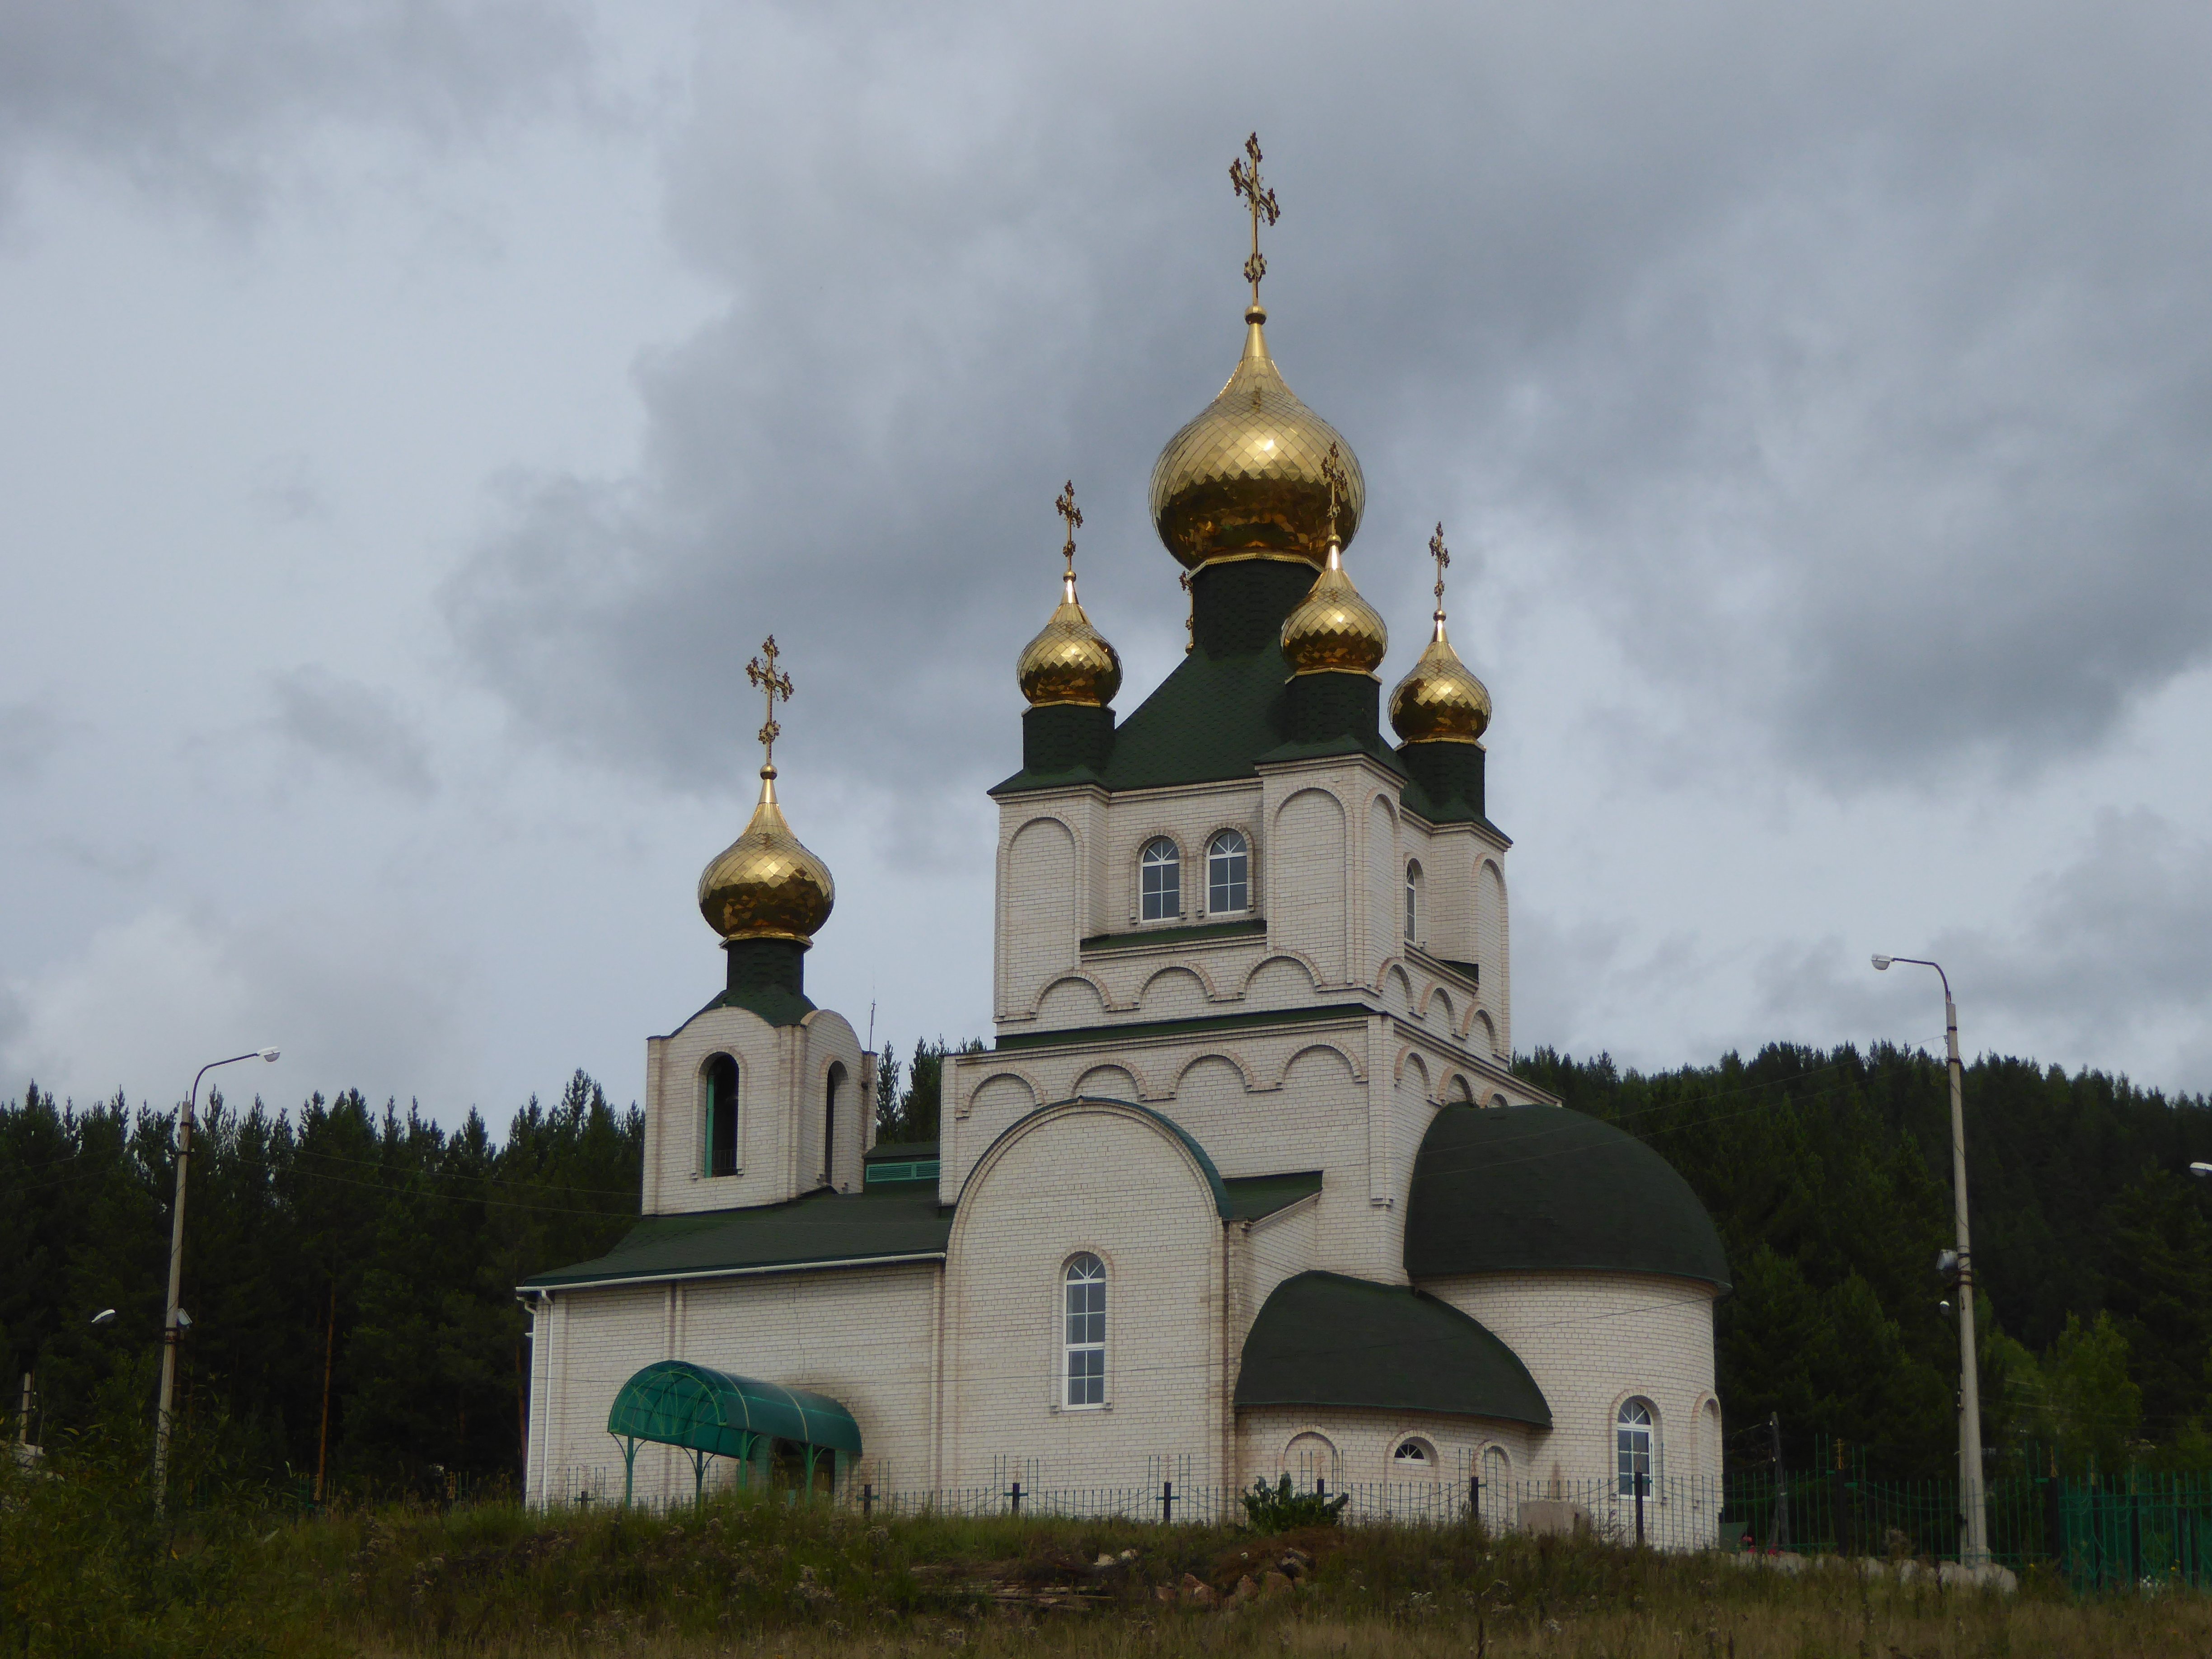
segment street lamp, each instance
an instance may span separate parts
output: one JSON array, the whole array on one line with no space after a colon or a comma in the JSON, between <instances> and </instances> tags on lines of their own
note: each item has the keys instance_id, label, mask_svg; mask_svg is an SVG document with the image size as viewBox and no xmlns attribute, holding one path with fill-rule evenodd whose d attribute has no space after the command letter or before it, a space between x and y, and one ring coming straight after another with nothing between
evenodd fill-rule
<instances>
[{"instance_id":1,"label":"street lamp","mask_svg":"<svg viewBox=\"0 0 2212 1659\"><path fill-rule=\"evenodd\" d=\"M281 1056L278 1048L268 1047L206 1064L197 1073L179 1122L176 1165L176 1183L165 1316L163 1354L158 1403L154 1464L154 1480L157 1506L164 1500L167 1449L170 1438L177 1351L181 1332L189 1323L179 1305L180 1297L187 1174L191 1131L194 1125L198 1088L209 1070L254 1059L273 1063Z\"/></svg>"},{"instance_id":2,"label":"street lamp","mask_svg":"<svg viewBox=\"0 0 2212 1659\"><path fill-rule=\"evenodd\" d=\"M1966 1524L1964 1565L1974 1568L1988 1561L1986 1504L1981 1452L1980 1410L1963 1115L1963 1071L1959 1048L1955 1006L1945 972L1935 961L1875 955L1871 962L1876 970L1886 971L1894 962L1929 967L1938 973L1944 992L1952 1127L1958 1304L1962 1382L1960 1461L1960 1498Z\"/></svg>"}]
</instances>

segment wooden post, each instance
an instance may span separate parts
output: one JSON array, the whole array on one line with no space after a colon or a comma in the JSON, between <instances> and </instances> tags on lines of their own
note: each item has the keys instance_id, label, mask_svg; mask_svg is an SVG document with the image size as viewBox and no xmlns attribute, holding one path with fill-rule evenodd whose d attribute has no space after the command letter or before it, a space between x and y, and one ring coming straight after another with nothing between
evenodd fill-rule
<instances>
[{"instance_id":1,"label":"wooden post","mask_svg":"<svg viewBox=\"0 0 2212 1659\"><path fill-rule=\"evenodd\" d=\"M317 1474L314 1492L315 1501L319 1505L325 1499L328 1437L334 1351L335 1306L336 1282L333 1277L331 1285L326 1329L325 1371L323 1389Z\"/></svg>"}]
</instances>

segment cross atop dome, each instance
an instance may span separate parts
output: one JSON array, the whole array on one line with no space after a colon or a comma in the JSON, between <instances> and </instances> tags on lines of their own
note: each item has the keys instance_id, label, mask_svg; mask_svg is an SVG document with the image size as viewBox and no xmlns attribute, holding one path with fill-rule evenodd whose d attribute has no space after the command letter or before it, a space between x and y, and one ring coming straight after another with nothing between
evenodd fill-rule
<instances>
[{"instance_id":1,"label":"cross atop dome","mask_svg":"<svg viewBox=\"0 0 2212 1659\"><path fill-rule=\"evenodd\" d=\"M1260 284L1267 267L1260 246L1260 227L1262 220L1272 228L1279 219L1279 210L1273 189L1265 186L1259 169L1263 156L1255 131L1248 137L1244 148L1247 162L1232 158L1229 169L1235 194L1247 201L1251 220L1251 251L1243 271L1252 288L1251 310L1264 319L1260 297Z\"/></svg>"}]
</instances>

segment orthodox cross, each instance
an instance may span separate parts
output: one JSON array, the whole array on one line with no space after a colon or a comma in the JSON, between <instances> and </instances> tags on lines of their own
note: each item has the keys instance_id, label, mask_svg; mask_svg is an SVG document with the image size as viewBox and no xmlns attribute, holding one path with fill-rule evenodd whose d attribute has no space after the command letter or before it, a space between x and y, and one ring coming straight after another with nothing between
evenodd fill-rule
<instances>
[{"instance_id":1,"label":"orthodox cross","mask_svg":"<svg viewBox=\"0 0 2212 1659\"><path fill-rule=\"evenodd\" d=\"M762 655L755 657L747 665L747 676L751 684L764 690L767 718L757 735L765 750L763 774L773 777L773 744L781 730L775 717L775 707L779 699L787 702L793 694L793 684L788 674L778 672L776 665L780 653L772 634L763 642Z\"/></svg>"},{"instance_id":2,"label":"orthodox cross","mask_svg":"<svg viewBox=\"0 0 2212 1659\"><path fill-rule=\"evenodd\" d=\"M1232 158L1230 173L1235 194L1247 200L1251 218L1252 247L1243 272L1252 286L1252 306L1259 307L1260 283L1267 268L1260 247L1259 232L1262 219L1272 228L1279 220L1279 210L1273 190L1264 186L1260 170L1261 151L1255 131L1243 146L1249 163Z\"/></svg>"},{"instance_id":3,"label":"orthodox cross","mask_svg":"<svg viewBox=\"0 0 2212 1659\"><path fill-rule=\"evenodd\" d=\"M1073 574L1073 559L1075 550L1074 532L1084 522L1083 517L1074 501L1072 479L1066 483L1054 508L1066 522L1066 532L1063 552L1066 563L1065 575L1072 580Z\"/></svg>"},{"instance_id":4,"label":"orthodox cross","mask_svg":"<svg viewBox=\"0 0 2212 1659\"><path fill-rule=\"evenodd\" d=\"M1349 480L1341 463L1340 445L1333 441L1321 464L1320 471L1329 494L1329 532L1332 541L1338 538L1337 528L1341 504L1349 493Z\"/></svg>"},{"instance_id":5,"label":"orthodox cross","mask_svg":"<svg viewBox=\"0 0 2212 1659\"><path fill-rule=\"evenodd\" d=\"M1443 538L1443 526L1439 521L1429 543L1429 550L1436 563L1437 574L1434 592L1437 605L1436 620L1443 620L1444 572L1450 563L1450 556Z\"/></svg>"}]
</instances>

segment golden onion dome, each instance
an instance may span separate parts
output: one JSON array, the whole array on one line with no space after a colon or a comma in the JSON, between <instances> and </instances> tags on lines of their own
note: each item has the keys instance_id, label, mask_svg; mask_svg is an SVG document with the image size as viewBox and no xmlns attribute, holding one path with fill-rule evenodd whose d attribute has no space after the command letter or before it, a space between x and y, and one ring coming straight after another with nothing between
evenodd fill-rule
<instances>
[{"instance_id":1,"label":"golden onion dome","mask_svg":"<svg viewBox=\"0 0 2212 1659\"><path fill-rule=\"evenodd\" d=\"M1265 311L1255 301L1246 313L1247 337L1243 356L1218 398L1170 441L1155 465L1150 483L1150 507L1161 540L1183 565L1193 569L1220 558L1273 557L1325 563L1332 528L1340 544L1349 544L1364 511L1364 482L1358 462L1339 434L1291 392L1268 353L1264 336ZM1341 451L1348 483L1334 503L1321 465L1334 445Z\"/></svg>"},{"instance_id":2,"label":"golden onion dome","mask_svg":"<svg viewBox=\"0 0 2212 1659\"><path fill-rule=\"evenodd\" d=\"M827 920L835 902L834 882L826 866L795 837L781 811L775 789L776 769L771 763L761 769L762 791L755 812L742 836L707 866L700 878L697 900L703 916L726 943L746 939L784 939L808 942Z\"/></svg>"},{"instance_id":3,"label":"golden onion dome","mask_svg":"<svg viewBox=\"0 0 2212 1659\"><path fill-rule=\"evenodd\" d=\"M1343 568L1340 546L1333 539L1328 543L1325 565L1308 593L1286 617L1281 629L1281 647L1297 675L1331 672L1372 673L1388 653L1388 631L1382 617L1360 596Z\"/></svg>"},{"instance_id":4,"label":"golden onion dome","mask_svg":"<svg viewBox=\"0 0 2212 1659\"><path fill-rule=\"evenodd\" d=\"M1479 743L1492 718L1492 704L1486 687L1465 665L1449 641L1442 611L1436 615L1433 637L1413 668L1393 691L1389 705L1389 720L1400 738L1407 743L1440 742Z\"/></svg>"},{"instance_id":5,"label":"golden onion dome","mask_svg":"<svg viewBox=\"0 0 2212 1659\"><path fill-rule=\"evenodd\" d=\"M1018 660L1017 675L1022 693L1032 706L1059 704L1103 706L1110 702L1121 685L1121 667L1114 647L1092 626L1077 598L1073 573L1064 578L1064 598L1042 629L1028 643Z\"/></svg>"},{"instance_id":6,"label":"golden onion dome","mask_svg":"<svg viewBox=\"0 0 2212 1659\"><path fill-rule=\"evenodd\" d=\"M1091 623L1078 599L1073 562L1075 549L1074 531L1082 525L1082 515L1074 504L1072 480L1054 506L1066 522L1062 600L1040 633L1024 647L1017 663L1018 684L1030 706L1064 705L1105 707L1119 690L1122 672L1116 651Z\"/></svg>"}]
</instances>

